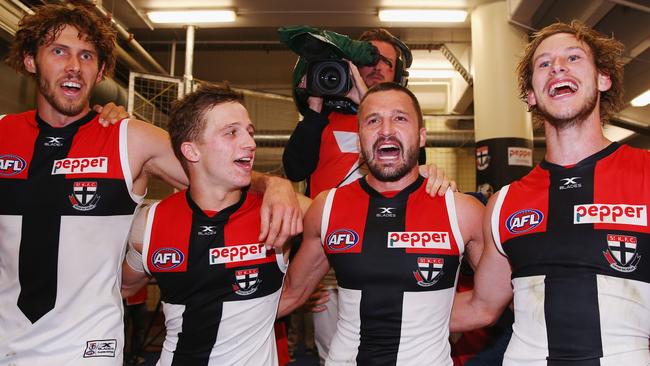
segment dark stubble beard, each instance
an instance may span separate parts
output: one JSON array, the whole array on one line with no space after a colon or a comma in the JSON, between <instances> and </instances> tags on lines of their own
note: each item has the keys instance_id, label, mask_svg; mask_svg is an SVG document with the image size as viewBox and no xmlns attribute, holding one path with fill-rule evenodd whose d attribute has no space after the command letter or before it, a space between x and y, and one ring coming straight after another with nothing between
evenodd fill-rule
<instances>
[{"instance_id":1,"label":"dark stubble beard","mask_svg":"<svg viewBox=\"0 0 650 366\"><path fill-rule=\"evenodd\" d=\"M368 168L371 173L377 180L385 182L394 182L399 180L409 173L418 163L419 151L419 147L412 147L405 151L403 145L397 141L392 141L399 145L402 153L403 163L397 167L383 168L379 165L374 157L374 152L379 144L383 143L387 140L377 140L373 146L371 151L367 151L366 149L362 149L362 158L366 161Z\"/></svg>"},{"instance_id":2,"label":"dark stubble beard","mask_svg":"<svg viewBox=\"0 0 650 366\"><path fill-rule=\"evenodd\" d=\"M595 109L598 99L598 91L595 87L589 95L587 95L587 99L578 112L571 116L564 118L558 118L552 115L540 105L538 106L538 110L543 119L549 123L558 130L562 130L571 127L575 125L579 125L588 118Z\"/></svg>"},{"instance_id":3,"label":"dark stubble beard","mask_svg":"<svg viewBox=\"0 0 650 366\"><path fill-rule=\"evenodd\" d=\"M50 105L58 112L64 115L69 116L75 116L82 112L84 108L87 103L86 96L82 96L82 100L74 102L63 104L56 98L55 91L51 89L47 81L42 78L40 71L37 64L36 69L36 79L38 86L40 92Z\"/></svg>"}]
</instances>

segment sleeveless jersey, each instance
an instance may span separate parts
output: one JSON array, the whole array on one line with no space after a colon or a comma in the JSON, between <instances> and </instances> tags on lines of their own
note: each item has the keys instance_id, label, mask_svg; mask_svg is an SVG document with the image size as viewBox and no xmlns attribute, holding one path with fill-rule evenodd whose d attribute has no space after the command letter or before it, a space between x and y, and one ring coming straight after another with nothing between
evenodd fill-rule
<instances>
[{"instance_id":1,"label":"sleeveless jersey","mask_svg":"<svg viewBox=\"0 0 650 366\"><path fill-rule=\"evenodd\" d=\"M311 198L315 198L322 191L347 184L356 180L362 176L362 172L360 172L359 152L357 144L358 138L358 127L356 114L345 114L333 112L328 115L329 122L322 132L318 163L310 178L309 187Z\"/></svg>"},{"instance_id":2,"label":"sleeveless jersey","mask_svg":"<svg viewBox=\"0 0 650 366\"><path fill-rule=\"evenodd\" d=\"M339 320L326 365L451 365L448 325L460 260L465 247L457 223L453 193L449 190L444 197L430 197L425 191L424 179L420 176L417 181L392 197L386 197L371 188L364 178L343 187L329 191L324 208L321 236L326 254L336 273L339 286Z\"/></svg>"},{"instance_id":3,"label":"sleeveless jersey","mask_svg":"<svg viewBox=\"0 0 650 366\"><path fill-rule=\"evenodd\" d=\"M143 248L143 260L147 271L156 278L161 291L167 333L158 365L217 365L256 366L277 365L277 355L273 327L286 266L282 253L267 252L259 242L261 197L244 192L239 202L210 218L192 200L188 191L181 191L152 206L148 215Z\"/></svg>"},{"instance_id":4,"label":"sleeveless jersey","mask_svg":"<svg viewBox=\"0 0 650 366\"><path fill-rule=\"evenodd\" d=\"M513 335L505 355L504 365L571 365L590 366L649 365L650 361L648 342L650 331L650 232L648 225L648 206L650 202L650 152L614 144L570 167L563 167L544 161L524 178L501 189L492 216L493 234L497 247L511 261L515 316Z\"/></svg>"},{"instance_id":5,"label":"sleeveless jersey","mask_svg":"<svg viewBox=\"0 0 650 366\"><path fill-rule=\"evenodd\" d=\"M35 365L122 365L123 326L119 276L127 237L134 210L142 198L132 194L132 182L127 153L127 121L104 128L98 122L94 112L63 128L55 128L42 121L34 111L5 116L0 122L0 271L0 364Z\"/></svg>"}]
</instances>

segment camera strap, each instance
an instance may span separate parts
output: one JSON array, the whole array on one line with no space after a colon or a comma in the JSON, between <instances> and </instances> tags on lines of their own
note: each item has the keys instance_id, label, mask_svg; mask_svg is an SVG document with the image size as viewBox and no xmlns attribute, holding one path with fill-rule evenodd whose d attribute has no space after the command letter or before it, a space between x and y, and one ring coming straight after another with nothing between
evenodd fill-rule
<instances>
[{"instance_id":1,"label":"camera strap","mask_svg":"<svg viewBox=\"0 0 650 366\"><path fill-rule=\"evenodd\" d=\"M337 188L341 187L344 182L352 175L364 166L367 163L364 161L360 161L356 167L351 171L337 184L335 188Z\"/></svg>"}]
</instances>

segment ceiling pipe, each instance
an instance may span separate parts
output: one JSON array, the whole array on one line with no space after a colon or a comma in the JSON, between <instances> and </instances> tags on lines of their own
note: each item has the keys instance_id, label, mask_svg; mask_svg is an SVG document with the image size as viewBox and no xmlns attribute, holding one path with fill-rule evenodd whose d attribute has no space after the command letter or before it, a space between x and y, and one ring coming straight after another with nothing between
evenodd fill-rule
<instances>
[{"instance_id":1,"label":"ceiling pipe","mask_svg":"<svg viewBox=\"0 0 650 366\"><path fill-rule=\"evenodd\" d=\"M103 16L107 17L111 22L121 39L127 43L137 54L137 58L144 60L155 72L167 75L167 71L138 43L134 38L133 34L129 33L125 28L115 21L110 13L104 8L93 1L89 0L88 2L93 5L97 12Z\"/></svg>"},{"instance_id":2,"label":"ceiling pipe","mask_svg":"<svg viewBox=\"0 0 650 366\"><path fill-rule=\"evenodd\" d=\"M616 115L610 118L609 124L626 129L646 136L650 136L650 126L646 125L641 122L633 120L629 118L618 115Z\"/></svg>"},{"instance_id":3,"label":"ceiling pipe","mask_svg":"<svg viewBox=\"0 0 650 366\"><path fill-rule=\"evenodd\" d=\"M131 0L124 0L131 9L132 12L136 14L141 21L152 31L154 30L154 27L151 21L143 14L142 13Z\"/></svg>"},{"instance_id":4,"label":"ceiling pipe","mask_svg":"<svg viewBox=\"0 0 650 366\"><path fill-rule=\"evenodd\" d=\"M649 13L650 13L650 7L637 3L631 1L623 0L607 0L608 2L627 7L644 12Z\"/></svg>"}]
</instances>

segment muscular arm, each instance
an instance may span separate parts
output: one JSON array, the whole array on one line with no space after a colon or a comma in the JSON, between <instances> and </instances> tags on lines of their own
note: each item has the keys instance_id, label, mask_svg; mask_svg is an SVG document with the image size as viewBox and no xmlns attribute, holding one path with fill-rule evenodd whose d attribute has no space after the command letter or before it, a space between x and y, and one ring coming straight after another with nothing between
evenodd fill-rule
<instances>
[{"instance_id":1,"label":"muscular arm","mask_svg":"<svg viewBox=\"0 0 650 366\"><path fill-rule=\"evenodd\" d=\"M149 176L157 176L172 186L178 189L184 189L189 183L188 179L178 160L175 156L172 149L169 134L165 131L151 124L141 121L133 119L129 121L127 135L129 159L133 180L133 188L135 193L140 194L145 194Z\"/></svg>"},{"instance_id":2,"label":"muscular arm","mask_svg":"<svg viewBox=\"0 0 650 366\"><path fill-rule=\"evenodd\" d=\"M148 283L149 277L144 270L141 255L143 249L144 233L146 225L146 220L148 212L148 207L142 207L137 213L133 221L129 238L129 251L137 251L140 255L140 263L137 263L137 258L131 254L127 253L127 257L124 261L122 267L122 282L121 289L122 297L126 298L135 294L142 287Z\"/></svg>"},{"instance_id":3,"label":"muscular arm","mask_svg":"<svg viewBox=\"0 0 650 366\"><path fill-rule=\"evenodd\" d=\"M494 323L511 300L513 295L510 281L511 271L510 265L506 257L499 253L493 240L492 233L491 217L497 195L496 193L489 201L483 220L483 230L485 241L485 248L475 273L473 290L457 294L454 300L451 316L450 327L452 332L460 332L474 329Z\"/></svg>"},{"instance_id":4,"label":"muscular arm","mask_svg":"<svg viewBox=\"0 0 650 366\"><path fill-rule=\"evenodd\" d=\"M288 314L307 300L314 290L322 278L329 270L330 266L321 243L320 237L321 221L325 199L327 192L322 192L314 201L305 216L305 230L303 234L303 241L294 259L290 264L285 279L278 311L278 317L282 317Z\"/></svg>"},{"instance_id":5,"label":"muscular arm","mask_svg":"<svg viewBox=\"0 0 650 366\"><path fill-rule=\"evenodd\" d=\"M302 181L312 174L318 163L322 132L328 123L327 116L315 111L308 109L304 116L304 119L297 124L289 139L283 153L283 163L285 172L288 178L293 181Z\"/></svg>"},{"instance_id":6,"label":"muscular arm","mask_svg":"<svg viewBox=\"0 0 650 366\"><path fill-rule=\"evenodd\" d=\"M473 269L476 269L484 249L484 235L482 227L482 222L484 214L485 208L479 201L472 197L463 193L455 192L454 197L456 212L462 237L465 242L465 254L468 258L469 263Z\"/></svg>"}]
</instances>

